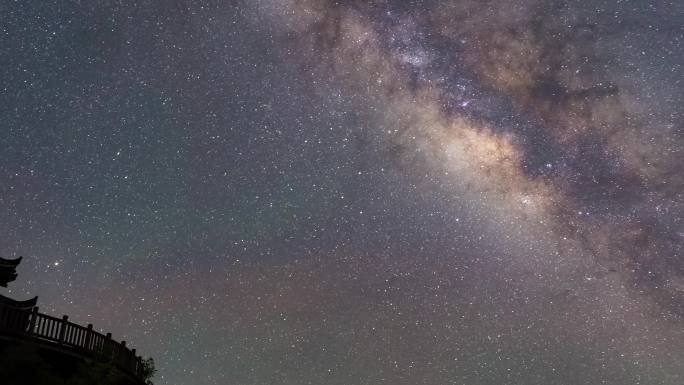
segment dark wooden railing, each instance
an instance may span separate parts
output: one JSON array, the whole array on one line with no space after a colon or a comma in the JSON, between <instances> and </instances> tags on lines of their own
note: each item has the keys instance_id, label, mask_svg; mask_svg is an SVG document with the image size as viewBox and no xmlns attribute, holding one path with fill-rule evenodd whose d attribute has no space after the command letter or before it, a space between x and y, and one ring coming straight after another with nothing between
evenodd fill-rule
<instances>
[{"instance_id":1,"label":"dark wooden railing","mask_svg":"<svg viewBox=\"0 0 684 385\"><path fill-rule=\"evenodd\" d=\"M89 356L97 356L111 361L120 369L140 379L144 378L144 370L141 357L137 356L135 349L127 349L125 340L119 343L111 339L111 332L105 335L93 330L92 324L84 327L69 321L66 315L59 318L37 312L39 307L34 307L30 310L16 308L0 304L0 332L10 334L27 336L71 348L82 354Z\"/></svg>"}]
</instances>

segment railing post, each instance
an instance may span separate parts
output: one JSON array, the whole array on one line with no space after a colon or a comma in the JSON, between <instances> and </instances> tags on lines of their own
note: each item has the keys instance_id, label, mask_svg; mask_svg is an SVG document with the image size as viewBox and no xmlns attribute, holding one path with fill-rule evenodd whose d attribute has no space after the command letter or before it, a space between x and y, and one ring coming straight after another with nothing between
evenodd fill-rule
<instances>
[{"instance_id":1,"label":"railing post","mask_svg":"<svg viewBox=\"0 0 684 385\"><path fill-rule=\"evenodd\" d=\"M32 334L34 333L37 320L38 310L39 310L38 306L34 306L32 310L31 317L29 324L28 334Z\"/></svg>"},{"instance_id":2,"label":"railing post","mask_svg":"<svg viewBox=\"0 0 684 385\"><path fill-rule=\"evenodd\" d=\"M121 341L119 350L117 354L117 363L120 367L125 366L125 359L126 361L128 351L126 347L126 341Z\"/></svg>"},{"instance_id":3,"label":"railing post","mask_svg":"<svg viewBox=\"0 0 684 385\"><path fill-rule=\"evenodd\" d=\"M90 351L91 350L95 350L90 348L92 335L93 325L89 323L87 326L87 329L85 339L85 349Z\"/></svg>"},{"instance_id":4,"label":"railing post","mask_svg":"<svg viewBox=\"0 0 684 385\"><path fill-rule=\"evenodd\" d=\"M62 322L60 332L58 341L61 345L64 341L64 339L66 331L68 319L68 316L66 315L65 314L62 318Z\"/></svg>"},{"instance_id":5,"label":"railing post","mask_svg":"<svg viewBox=\"0 0 684 385\"><path fill-rule=\"evenodd\" d=\"M107 356L109 360L112 360L114 356L114 349L111 336L112 337L111 333L107 333L105 339L103 346L103 354Z\"/></svg>"}]
</instances>

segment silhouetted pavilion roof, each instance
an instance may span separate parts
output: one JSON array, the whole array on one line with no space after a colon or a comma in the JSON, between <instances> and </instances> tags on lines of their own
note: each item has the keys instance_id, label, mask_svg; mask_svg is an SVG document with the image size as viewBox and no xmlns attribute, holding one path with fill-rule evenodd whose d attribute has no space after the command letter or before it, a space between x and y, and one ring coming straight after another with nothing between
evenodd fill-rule
<instances>
[{"instance_id":1,"label":"silhouetted pavilion roof","mask_svg":"<svg viewBox=\"0 0 684 385\"><path fill-rule=\"evenodd\" d=\"M8 283L13 281L17 278L16 268L20 263L23 257L19 257L15 259L8 259L0 258L0 286L7 287Z\"/></svg>"}]
</instances>

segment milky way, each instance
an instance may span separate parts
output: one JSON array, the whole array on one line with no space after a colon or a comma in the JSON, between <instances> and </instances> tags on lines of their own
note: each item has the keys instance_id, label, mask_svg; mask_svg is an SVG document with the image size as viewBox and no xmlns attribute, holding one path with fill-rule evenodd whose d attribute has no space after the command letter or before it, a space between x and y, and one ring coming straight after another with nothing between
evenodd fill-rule
<instances>
[{"instance_id":1,"label":"milky way","mask_svg":"<svg viewBox=\"0 0 684 385\"><path fill-rule=\"evenodd\" d=\"M159 384L677 384L684 382L684 210L682 82L684 6L678 3L521 1L400 1L258 0L229 2L150 2L91 6L82 2L1 5L0 108L6 133L0 148L0 242L4 256L25 255L12 296L39 295L40 309L109 331L157 360Z\"/></svg>"}]
</instances>

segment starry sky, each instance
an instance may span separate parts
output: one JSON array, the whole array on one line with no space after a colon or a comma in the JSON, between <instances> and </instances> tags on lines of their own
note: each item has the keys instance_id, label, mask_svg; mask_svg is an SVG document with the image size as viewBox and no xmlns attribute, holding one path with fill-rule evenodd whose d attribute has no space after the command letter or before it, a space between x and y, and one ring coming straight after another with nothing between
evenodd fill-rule
<instances>
[{"instance_id":1,"label":"starry sky","mask_svg":"<svg viewBox=\"0 0 684 385\"><path fill-rule=\"evenodd\" d=\"M433 0L334 1L330 0L171 0L105 1L0 1L0 253L7 258L24 255L17 282L2 292L22 300L38 294L41 311L107 331L157 362L156 384L324 385L684 384L684 148L684 3L679 1Z\"/></svg>"}]
</instances>

